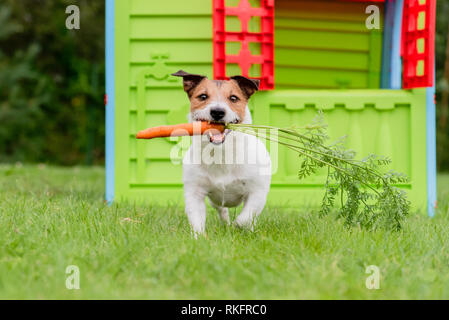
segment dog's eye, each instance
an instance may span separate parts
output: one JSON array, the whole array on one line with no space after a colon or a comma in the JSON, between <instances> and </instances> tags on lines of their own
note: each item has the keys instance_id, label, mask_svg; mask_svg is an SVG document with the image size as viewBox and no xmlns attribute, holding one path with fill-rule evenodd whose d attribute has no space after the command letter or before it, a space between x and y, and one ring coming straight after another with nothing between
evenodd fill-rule
<instances>
[{"instance_id":1,"label":"dog's eye","mask_svg":"<svg viewBox=\"0 0 449 320\"><path fill-rule=\"evenodd\" d=\"M202 101L205 101L208 97L206 94L202 94L197 97L197 98Z\"/></svg>"},{"instance_id":2,"label":"dog's eye","mask_svg":"<svg viewBox=\"0 0 449 320\"><path fill-rule=\"evenodd\" d=\"M237 102L239 99L237 96L233 95L229 97L230 101L233 102Z\"/></svg>"}]
</instances>

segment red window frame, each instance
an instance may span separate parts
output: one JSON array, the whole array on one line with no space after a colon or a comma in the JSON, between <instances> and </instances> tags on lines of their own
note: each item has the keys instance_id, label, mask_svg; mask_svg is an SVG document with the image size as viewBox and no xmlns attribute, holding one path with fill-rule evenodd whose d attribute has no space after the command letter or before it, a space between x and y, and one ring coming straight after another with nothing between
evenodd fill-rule
<instances>
[{"instance_id":1,"label":"red window frame","mask_svg":"<svg viewBox=\"0 0 449 320\"><path fill-rule=\"evenodd\" d=\"M213 0L213 64L214 78L218 80L228 79L230 77L226 73L226 68L227 64L238 64L241 70L243 76L249 77L249 70L253 64L261 65L261 76L255 79L260 79L260 90L274 90L274 0L261 0L260 8L253 8L247 0L240 0L238 7L225 7L225 0ZM227 16L237 16L241 23L241 31L236 32L226 31L225 21ZM256 15L261 18L261 32L250 32L248 29L249 20ZM226 54L226 44L228 41L238 42L242 45L237 55L230 55ZM252 42L261 44L261 55L253 55L249 48L249 43L254 43Z\"/></svg>"},{"instance_id":2,"label":"red window frame","mask_svg":"<svg viewBox=\"0 0 449 320\"><path fill-rule=\"evenodd\" d=\"M420 4L418 0L404 0L402 27L402 36L401 51L403 66L403 88L431 87L434 83L435 53L435 28L436 6L436 0L426 0L424 4ZM424 16L425 21L421 29L418 22L420 14L422 20ZM418 68L422 70L422 74L418 74Z\"/></svg>"}]
</instances>

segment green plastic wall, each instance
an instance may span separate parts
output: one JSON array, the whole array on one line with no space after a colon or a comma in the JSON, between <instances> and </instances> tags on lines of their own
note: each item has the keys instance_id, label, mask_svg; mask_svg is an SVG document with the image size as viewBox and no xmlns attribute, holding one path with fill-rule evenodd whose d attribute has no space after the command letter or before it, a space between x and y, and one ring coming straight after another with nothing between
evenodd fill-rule
<instances>
[{"instance_id":1,"label":"green plastic wall","mask_svg":"<svg viewBox=\"0 0 449 320\"><path fill-rule=\"evenodd\" d=\"M416 89L412 91L400 90L358 89L342 89L338 90L277 90L270 92L258 92L250 103L255 123L269 123L276 126L287 126L310 123L315 116L317 109L323 110L331 139L335 140L346 135L346 146L356 151L361 158L371 153L392 157L393 162L389 169L406 173L410 178L410 183L400 186L408 191L415 208L424 208L427 199L426 182L426 144L425 105L426 93L425 89ZM281 204L318 204L323 195L324 171L316 175L300 181L297 176L299 162L297 154L279 146L277 151L278 157L272 156L273 166L278 168L273 176L269 198L270 203Z\"/></svg>"},{"instance_id":2,"label":"green plastic wall","mask_svg":"<svg viewBox=\"0 0 449 320\"><path fill-rule=\"evenodd\" d=\"M115 125L115 199L119 201L125 199L144 199L160 201L179 200L182 193L181 177L182 169L180 165L173 165L170 160L170 149L176 144L166 139L159 139L152 141L137 141L134 133L143 128L169 123L186 122L188 101L179 79L168 75L178 70L182 69L203 74L212 75L212 2L202 0L182 1L178 0L164 1L134 0L130 1L116 0L115 5L116 34L115 39L116 116Z\"/></svg>"},{"instance_id":3,"label":"green plastic wall","mask_svg":"<svg viewBox=\"0 0 449 320\"><path fill-rule=\"evenodd\" d=\"M308 123L320 108L324 110L333 139L348 134L348 146L365 155L372 152L393 157L394 168L411 176L411 183L401 186L409 191L415 206L424 206L426 201L425 90L403 91L371 89L379 87L380 51L381 34L361 32L361 17L365 17L364 10L357 13L359 24L347 18L356 16L354 11L342 12L346 18L335 21L317 22L322 15L314 1L297 1L299 5L311 11L304 32L296 19L285 18L279 9L281 19L276 21L276 91L257 93L249 103L256 123L283 126ZM115 95L116 103L115 126L115 200L148 201L157 202L182 201L182 168L180 161L189 144L189 138L159 139L149 141L135 140L136 131L152 126L183 122L187 120L188 100L179 79L168 75L180 69L212 77L212 1L204 0L179 1L115 0ZM273 176L268 204L297 206L318 203L322 193L323 176L319 175L300 182L297 177L298 157L279 147L279 158L272 157L278 169ZM300 38L308 39L307 45L284 48L290 31L295 33L292 44L301 44ZM318 41L315 50L311 43L315 37ZM313 24L320 30L309 30ZM296 15L295 10L288 10L289 14ZM324 90L312 87L332 88ZM171 153L175 163L170 160Z\"/></svg>"}]
</instances>

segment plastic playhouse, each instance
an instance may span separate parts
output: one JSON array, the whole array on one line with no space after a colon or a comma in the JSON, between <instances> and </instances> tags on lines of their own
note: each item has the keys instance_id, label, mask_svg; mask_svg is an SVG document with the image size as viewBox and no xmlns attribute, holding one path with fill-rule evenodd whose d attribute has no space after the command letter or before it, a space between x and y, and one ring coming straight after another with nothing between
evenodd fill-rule
<instances>
[{"instance_id":1,"label":"plastic playhouse","mask_svg":"<svg viewBox=\"0 0 449 320\"><path fill-rule=\"evenodd\" d=\"M190 140L159 139L150 141L137 141L134 136L138 130L153 126L186 122L189 104L179 79L169 75L180 69L218 79L238 74L260 79L262 90L253 96L250 105L254 123L281 126L310 123L318 108L323 110L332 138L348 135L348 145L363 156L373 153L389 156L393 159L392 169L406 173L411 182L400 186L407 190L415 208L425 208L432 216L436 200L434 73L434 39L436 0L394 0L378 1L320 0L194 0L187 1L124 0L106 0L106 63L107 67L106 148L106 200L118 200L167 202L182 200L182 166L171 161L180 159ZM279 156L272 160L278 168L273 176L268 204L293 206L319 203L322 196L323 175L318 175L305 180L297 180L299 162L295 153L279 147ZM380 28L367 28L366 21L371 13L367 8L370 4L378 7Z\"/></svg>"}]
</instances>

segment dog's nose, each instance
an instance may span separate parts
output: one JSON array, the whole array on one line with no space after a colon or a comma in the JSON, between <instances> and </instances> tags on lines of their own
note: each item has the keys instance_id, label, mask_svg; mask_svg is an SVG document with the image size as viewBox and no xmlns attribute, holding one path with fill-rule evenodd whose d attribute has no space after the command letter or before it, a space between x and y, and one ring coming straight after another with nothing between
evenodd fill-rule
<instances>
[{"instance_id":1,"label":"dog's nose","mask_svg":"<svg viewBox=\"0 0 449 320\"><path fill-rule=\"evenodd\" d=\"M215 108L211 109L210 113L213 120L217 121L221 120L224 116L225 114L225 110L221 108Z\"/></svg>"}]
</instances>

